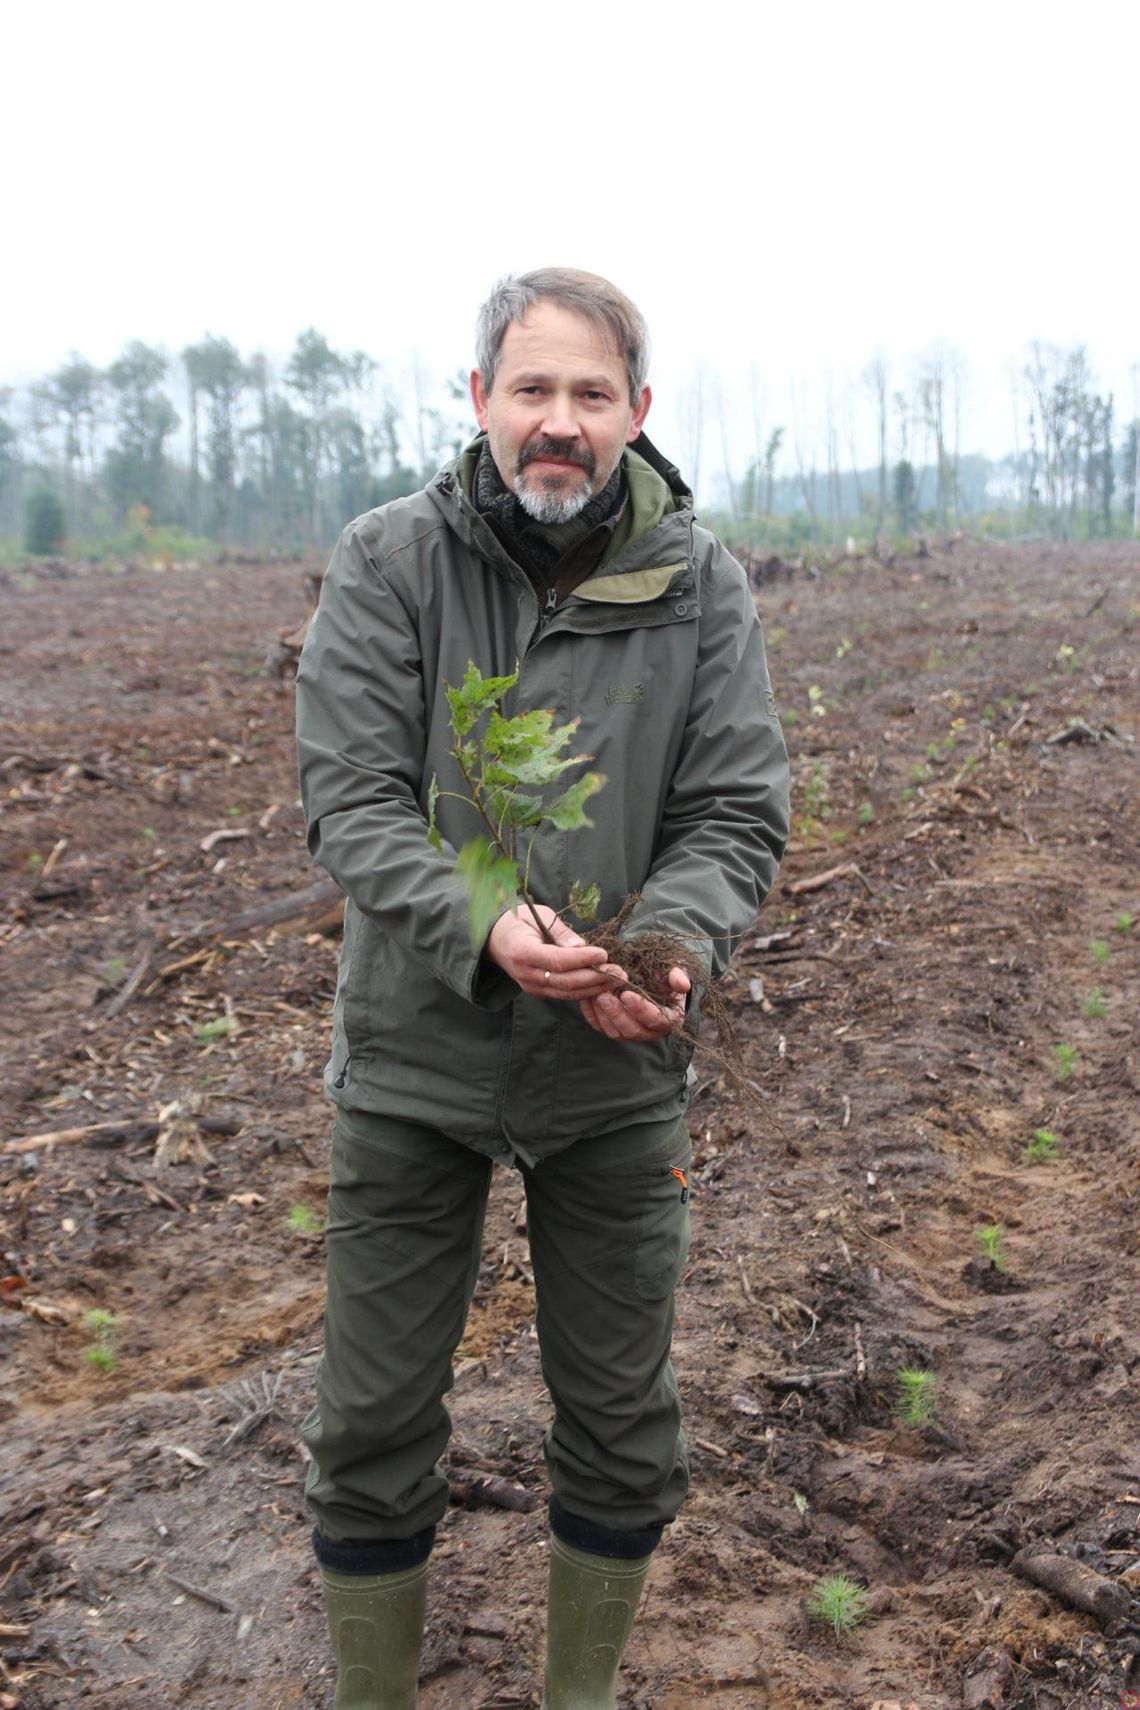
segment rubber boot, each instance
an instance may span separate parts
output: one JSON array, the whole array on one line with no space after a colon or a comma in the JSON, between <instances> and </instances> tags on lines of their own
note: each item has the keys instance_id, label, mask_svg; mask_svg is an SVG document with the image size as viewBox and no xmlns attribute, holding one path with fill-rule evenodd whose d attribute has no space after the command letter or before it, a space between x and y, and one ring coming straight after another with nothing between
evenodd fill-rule
<instances>
[{"instance_id":1,"label":"rubber boot","mask_svg":"<svg viewBox=\"0 0 1140 1710\"><path fill-rule=\"evenodd\" d=\"M426 1561L410 1569L376 1575L345 1575L322 1569L325 1600L338 1671L334 1710L414 1710L424 1621L428 1565Z\"/></svg>"},{"instance_id":2,"label":"rubber boot","mask_svg":"<svg viewBox=\"0 0 1140 1710\"><path fill-rule=\"evenodd\" d=\"M551 1533L551 1544L546 1663L542 1710L614 1710L618 1667L636 1614L651 1556L627 1560L589 1554L572 1547Z\"/></svg>"}]
</instances>

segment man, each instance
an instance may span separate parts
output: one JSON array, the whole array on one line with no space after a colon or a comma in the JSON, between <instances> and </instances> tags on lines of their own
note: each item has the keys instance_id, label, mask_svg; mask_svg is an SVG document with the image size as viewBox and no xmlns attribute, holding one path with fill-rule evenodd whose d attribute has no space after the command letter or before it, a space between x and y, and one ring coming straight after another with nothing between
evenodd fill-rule
<instances>
[{"instance_id":1,"label":"man","mask_svg":"<svg viewBox=\"0 0 1140 1710\"><path fill-rule=\"evenodd\" d=\"M331 563L297 676L298 742L310 849L348 896L327 1086L337 1108L331 1168L326 1346L306 1439L313 1458L307 1487L338 1664L338 1710L408 1710L414 1705L428 1559L449 1490L437 1464L451 1425L442 1401L480 1264L482 1216L494 1161L518 1169L525 1183L541 1358L555 1413L544 1443L552 1490L546 1710L604 1710L615 1703L616 1673L653 1550L683 1499L688 1477L670 1351L675 1289L688 1247L686 1069L668 1011L685 1009L689 980L674 968L666 1008L615 988L622 973L560 918L573 877L602 886L602 919L639 891L627 934L654 927L685 936L718 974L772 882L787 833L787 769L755 611L741 568L693 519L691 494L641 432L650 405L645 324L631 302L603 278L550 268L501 282L481 311L472 396L481 435L422 492L369 513L345 529ZM445 685L461 682L469 660L486 675L521 671L508 711L553 707L608 782L590 802L591 828L539 833L528 878L553 944L523 910L505 912L475 951L453 853L478 829L453 762ZM443 856L426 841L426 795L438 773Z\"/></svg>"}]
</instances>

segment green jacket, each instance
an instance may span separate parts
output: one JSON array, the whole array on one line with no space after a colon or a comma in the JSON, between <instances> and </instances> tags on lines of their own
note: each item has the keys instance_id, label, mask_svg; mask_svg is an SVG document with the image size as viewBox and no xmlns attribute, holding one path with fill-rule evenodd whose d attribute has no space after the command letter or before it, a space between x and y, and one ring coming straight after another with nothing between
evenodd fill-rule
<instances>
[{"instance_id":1,"label":"green jacket","mask_svg":"<svg viewBox=\"0 0 1140 1710\"><path fill-rule=\"evenodd\" d=\"M420 492L367 513L346 527L336 547L303 652L297 682L298 747L309 848L348 896L326 1087L335 1102L431 1125L493 1157L534 1161L586 1135L679 1112L686 1096L686 1059L672 1040L619 1044L589 1029L573 1002L532 1000L471 948L466 891L451 871L454 852L475 833L474 809L444 795L437 812L447 854L435 854L426 837L427 792L434 773L444 790L462 787L453 762L445 684L459 684L471 659L485 675L522 670L507 711L552 707L559 721L580 720L576 743L608 781L588 806L595 826L566 833L542 827L529 875L537 900L564 908L571 879L600 883L604 919L634 890L642 897L629 931L655 924L693 937L718 975L773 882L788 826L787 760L769 682L759 621L744 573L714 536L694 524L691 494L643 435L625 455L631 518L598 569L542 624L534 588L466 496L479 440Z\"/></svg>"}]
</instances>

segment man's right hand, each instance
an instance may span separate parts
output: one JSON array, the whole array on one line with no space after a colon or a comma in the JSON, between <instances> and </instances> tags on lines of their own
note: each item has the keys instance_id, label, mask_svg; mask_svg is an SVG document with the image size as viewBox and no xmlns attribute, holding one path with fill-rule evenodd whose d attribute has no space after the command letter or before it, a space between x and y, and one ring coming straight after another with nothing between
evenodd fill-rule
<instances>
[{"instance_id":1,"label":"man's right hand","mask_svg":"<svg viewBox=\"0 0 1140 1710\"><path fill-rule=\"evenodd\" d=\"M509 911L495 921L484 947L484 954L506 972L527 995L540 999L581 1001L609 993L626 979L621 968L607 962L604 950L589 945L549 907L537 904L535 911L555 942L546 942L528 908L520 906L517 912Z\"/></svg>"}]
</instances>

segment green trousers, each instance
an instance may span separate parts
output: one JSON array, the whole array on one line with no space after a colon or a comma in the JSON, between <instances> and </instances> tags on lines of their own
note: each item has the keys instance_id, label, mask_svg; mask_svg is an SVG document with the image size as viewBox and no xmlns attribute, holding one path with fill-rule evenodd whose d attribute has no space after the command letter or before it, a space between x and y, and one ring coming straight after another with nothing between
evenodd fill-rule
<instances>
[{"instance_id":1,"label":"green trousers","mask_svg":"<svg viewBox=\"0 0 1140 1710\"><path fill-rule=\"evenodd\" d=\"M492 1167L490 1161L434 1130L342 1108L334 1126L327 1233L328 1296L324 1355L318 1370L318 1401L302 1430L312 1458L306 1490L322 1540L344 1546L410 1539L440 1521L448 1501L448 1484L437 1463L448 1441L451 1422L443 1400L479 1271L483 1218ZM554 1407L543 1447L555 1498L566 1514L590 1527L634 1533L674 1518L688 1483L677 1390L669 1360L674 1292L688 1253L690 1140L682 1121L641 1123L582 1141L520 1173L524 1179L542 1369Z\"/></svg>"}]
</instances>

